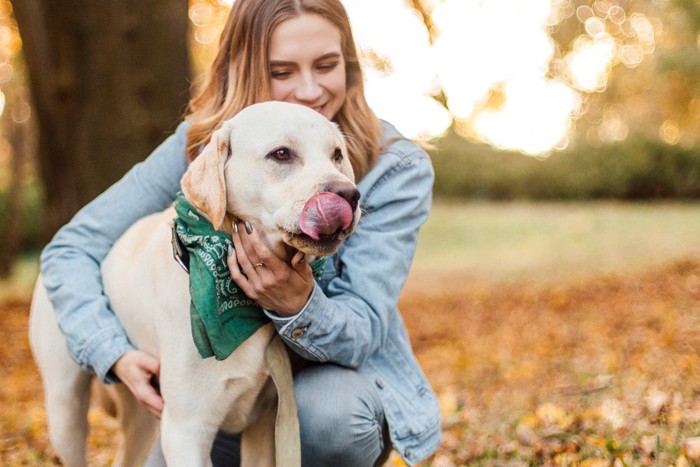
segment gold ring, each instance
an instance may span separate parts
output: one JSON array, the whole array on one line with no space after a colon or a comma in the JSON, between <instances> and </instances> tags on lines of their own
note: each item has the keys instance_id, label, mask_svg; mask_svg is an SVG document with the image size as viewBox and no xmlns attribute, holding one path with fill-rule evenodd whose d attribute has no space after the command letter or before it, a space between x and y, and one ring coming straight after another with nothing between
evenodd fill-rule
<instances>
[{"instance_id":1,"label":"gold ring","mask_svg":"<svg viewBox=\"0 0 700 467\"><path fill-rule=\"evenodd\" d=\"M264 266L264 263L262 262L260 262L255 264L254 263L253 268L256 268L261 266Z\"/></svg>"}]
</instances>

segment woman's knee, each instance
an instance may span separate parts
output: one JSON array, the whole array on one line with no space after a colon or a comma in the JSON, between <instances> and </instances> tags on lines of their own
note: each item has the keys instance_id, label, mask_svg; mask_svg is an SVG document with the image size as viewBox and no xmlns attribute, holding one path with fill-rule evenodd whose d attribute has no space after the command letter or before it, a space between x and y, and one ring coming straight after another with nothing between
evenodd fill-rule
<instances>
[{"instance_id":1,"label":"woman's knee","mask_svg":"<svg viewBox=\"0 0 700 467\"><path fill-rule=\"evenodd\" d=\"M374 387L355 371L329 364L308 367L295 375L295 389L298 406L302 448L303 465L307 466L332 464L338 466L372 466L385 449L383 432L385 428L383 407Z\"/></svg>"}]
</instances>

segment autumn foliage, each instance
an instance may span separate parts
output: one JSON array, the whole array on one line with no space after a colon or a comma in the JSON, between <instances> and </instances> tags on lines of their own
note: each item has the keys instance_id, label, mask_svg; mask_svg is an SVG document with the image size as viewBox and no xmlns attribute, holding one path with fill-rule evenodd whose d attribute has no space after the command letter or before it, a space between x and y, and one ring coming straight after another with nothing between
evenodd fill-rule
<instances>
[{"instance_id":1,"label":"autumn foliage","mask_svg":"<svg viewBox=\"0 0 700 467\"><path fill-rule=\"evenodd\" d=\"M700 461L699 433L700 411L700 325L700 260L692 258L647 271L626 275L604 275L559 283L526 281L508 283L480 281L470 277L456 276L426 280L413 278L402 297L401 306L416 353L438 393L443 413L444 438L440 450L425 465L439 466L486 465L576 465L595 466L650 465L693 465ZM0 306L0 364L2 369L0 384L0 465L57 465L46 435L41 384L28 347L26 330L29 296L7 297ZM109 465L117 442L112 422L95 409L89 414L94 427L89 443L91 465ZM390 464L401 465L400 459L393 457Z\"/></svg>"}]
</instances>

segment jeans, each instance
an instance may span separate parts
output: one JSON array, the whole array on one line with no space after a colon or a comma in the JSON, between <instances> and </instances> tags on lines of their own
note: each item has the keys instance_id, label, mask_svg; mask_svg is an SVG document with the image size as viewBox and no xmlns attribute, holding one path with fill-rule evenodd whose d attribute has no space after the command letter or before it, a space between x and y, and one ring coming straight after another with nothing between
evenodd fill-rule
<instances>
[{"instance_id":1,"label":"jeans","mask_svg":"<svg viewBox=\"0 0 700 467\"><path fill-rule=\"evenodd\" d=\"M294 379L299 418L302 456L302 466L307 467L325 466L342 467L359 467L380 465L386 461L391 451L391 444L381 402L374 386L353 370L330 364L318 364L306 368L295 374ZM236 466L240 464L240 439L238 435L219 433L212 449L212 461L215 467L224 466ZM166 465L158 442L152 451L146 463L146 467L161 467Z\"/></svg>"}]
</instances>

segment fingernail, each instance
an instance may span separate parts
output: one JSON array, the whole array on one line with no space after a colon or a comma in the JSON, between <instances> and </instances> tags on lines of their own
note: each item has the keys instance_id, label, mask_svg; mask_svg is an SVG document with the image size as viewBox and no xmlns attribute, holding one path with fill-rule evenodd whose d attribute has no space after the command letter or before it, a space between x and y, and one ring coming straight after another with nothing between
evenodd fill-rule
<instances>
[{"instance_id":1,"label":"fingernail","mask_svg":"<svg viewBox=\"0 0 700 467\"><path fill-rule=\"evenodd\" d=\"M304 255L302 252L301 257L299 261L299 263L303 263L305 260L305 253Z\"/></svg>"},{"instance_id":2,"label":"fingernail","mask_svg":"<svg viewBox=\"0 0 700 467\"><path fill-rule=\"evenodd\" d=\"M233 252L233 248L232 245L228 245L228 249L227 247L228 252L228 256L231 256Z\"/></svg>"},{"instance_id":3,"label":"fingernail","mask_svg":"<svg viewBox=\"0 0 700 467\"><path fill-rule=\"evenodd\" d=\"M238 233L238 228L237 223L235 220L232 224L233 230L234 233Z\"/></svg>"},{"instance_id":4,"label":"fingernail","mask_svg":"<svg viewBox=\"0 0 700 467\"><path fill-rule=\"evenodd\" d=\"M247 221L243 224L245 225L245 229L248 235L252 234L253 230L253 228L251 224Z\"/></svg>"}]
</instances>

